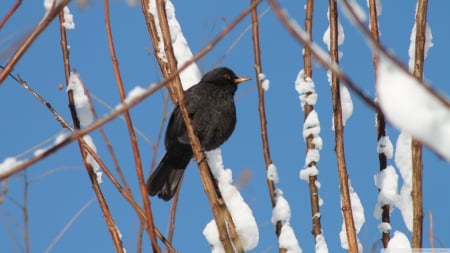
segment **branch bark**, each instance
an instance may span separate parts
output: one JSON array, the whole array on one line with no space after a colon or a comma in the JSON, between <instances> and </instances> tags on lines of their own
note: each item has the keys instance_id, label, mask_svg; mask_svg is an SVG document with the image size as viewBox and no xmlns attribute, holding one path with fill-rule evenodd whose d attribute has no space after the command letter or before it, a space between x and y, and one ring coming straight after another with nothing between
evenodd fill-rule
<instances>
[{"instance_id":1,"label":"branch bark","mask_svg":"<svg viewBox=\"0 0 450 253\"><path fill-rule=\"evenodd\" d=\"M369 0L370 26L370 30L373 40L379 45L379 39L378 16L378 12L375 0ZM386 136L386 122L384 114L378 110L376 112L376 122L377 140L379 141L381 138ZM382 216L381 218L383 223L390 223L390 205L382 205ZM380 171L384 170L387 166L387 158L384 152L378 153L379 165L379 169ZM377 74L378 56L377 51L373 48L372 54L374 73L375 82L376 84ZM381 241L385 249L389 243L390 237L390 232L383 231L381 235Z\"/></svg>"},{"instance_id":2,"label":"branch bark","mask_svg":"<svg viewBox=\"0 0 450 253\"><path fill-rule=\"evenodd\" d=\"M341 202L342 207L341 207L345 225L349 252L354 253L358 253L358 246L355 227L353 218L352 209L349 191L348 174L346 167L344 144L344 130L342 118L342 111L340 93L340 82L338 77L332 72L331 81L331 88L333 109L333 113L335 137L335 150L336 154L339 179ZM330 55L332 63L339 65L338 46L338 19L337 4L336 0L329 0L329 10L330 32Z\"/></svg>"},{"instance_id":3,"label":"branch bark","mask_svg":"<svg viewBox=\"0 0 450 253\"><path fill-rule=\"evenodd\" d=\"M412 166L413 164L412 182L413 220L412 248L422 248L423 226L423 217L424 215L423 210L422 187L422 173L423 169L422 158L422 145L420 141L413 139L412 142ZM416 27L415 50L415 55L414 68L413 72L414 76L420 80L423 80L423 72L425 48L427 19L427 8L428 0L419 0L418 3L416 17Z\"/></svg>"}]
</instances>

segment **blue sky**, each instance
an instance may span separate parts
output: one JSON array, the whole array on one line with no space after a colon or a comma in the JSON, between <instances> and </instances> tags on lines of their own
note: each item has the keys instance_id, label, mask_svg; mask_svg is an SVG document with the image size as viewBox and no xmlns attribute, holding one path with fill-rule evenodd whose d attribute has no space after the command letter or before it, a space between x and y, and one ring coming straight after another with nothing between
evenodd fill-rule
<instances>
[{"instance_id":1,"label":"blue sky","mask_svg":"<svg viewBox=\"0 0 450 253\"><path fill-rule=\"evenodd\" d=\"M276 186L282 189L286 199L290 202L292 214L291 223L304 252L313 252L314 242L311 233L311 220L308 187L297 175L304 164L305 145L302 136L303 115L294 83L298 72L303 66L302 49L278 21L273 12L269 11L260 21L262 68L271 85L265 94L271 155L280 175L280 181ZM260 230L260 243L253 252L277 252L277 243L272 224L270 202L266 183L259 124L257 91L255 82L251 34L247 33L228 55L222 57L232 43L251 22L248 16L204 58L197 62L203 73L219 64L230 67L239 75L252 76L254 80L241 85L236 95L238 123L234 134L221 150L226 168L232 168L235 181L245 174L252 175L241 186L241 193L252 209ZM72 216L94 196L77 147L73 144L27 169L26 176L29 180L54 169L58 171L31 183L29 187L28 204L30 231L30 244L32 252L43 252ZM87 7L78 9L73 2L70 6L76 26L75 30L68 31L68 39L71 49L71 67L80 73L81 78L92 94L114 107L119 101L104 28L103 5L101 1L90 1ZM373 213L377 192L372 176L378 171L374 112L353 95L354 111L345 128L345 151L349 174L354 188L359 195L365 209L366 222L358 236L367 252L378 242L380 235ZM0 87L0 113L2 120L0 127L0 159L18 155L61 131L61 127L45 107L11 79L7 79ZM111 24L125 88L129 90L138 85L146 87L161 80L141 10L130 6L121 0L111 2ZM314 79L319 99L316 107L321 121L323 145L319 167L320 194L325 203L321 208L323 228L330 252L342 252L338 236L342 221L339 206L339 191L334 146L334 134L331 130L331 98L325 70L314 63ZM64 78L58 25L54 22L33 44L14 69L69 122L70 117L66 92L57 88ZM181 252L209 252L209 247L201 232L212 217L195 164L190 163L182 186L173 246ZM245 1L174 1L177 17L192 50L195 54L250 4ZM424 246L429 248L429 211L433 214L436 247L448 247L450 235L449 203L444 197L449 191L450 165L425 148L424 155ZM425 79L434 87L448 96L450 92L447 83L450 36L448 30L450 1L430 2L428 16L433 35L434 46L430 49L425 65ZM54 248L53 252L113 252L113 247L97 202L93 202L69 229ZM383 1L383 11L380 17L381 42L406 64L411 30L414 20L415 2ZM374 77L370 50L359 32L341 14L340 19L344 27L345 41L340 49L343 53L341 67L367 95L374 96ZM23 245L23 238L17 230L24 225L21 211L13 202L23 203L24 173L11 177L8 187L8 196L0 206L0 239L2 252L20 252L16 244ZM0 63L5 65L13 47L37 24L44 13L42 1L24 1L16 13L0 32ZM114 218L122 234L125 247L129 252L136 252L136 240L139 223L133 211L106 179L102 187ZM121 119L116 119L104 127L119 157L119 162L137 199L140 199L136 179L133 158L125 124ZM133 122L152 142L156 140L161 122L163 98L168 92L160 91L131 110ZM317 1L314 14L313 39L324 48L322 37L327 25L326 4ZM156 223L162 232L166 231L170 204L152 197L152 208ZM302 25L304 17L303 2L281 1L281 5ZM153 156L152 147L139 137L140 151L147 177ZM113 164L99 135L96 131L93 135L99 154L112 169ZM400 230L409 236L398 210L394 210L392 217L392 230ZM95 107L100 117L109 113L109 109L95 100ZM394 144L398 131L389 127L388 132ZM260 14L268 5L264 2L259 9ZM145 238L144 249L149 250L149 241ZM163 154L162 146L157 155L157 161ZM1 7L0 16L4 15L6 7ZM12 5L14 1L7 1L6 6ZM20 243L13 241L12 233ZM365 1L357 1L365 7Z\"/></svg>"}]
</instances>

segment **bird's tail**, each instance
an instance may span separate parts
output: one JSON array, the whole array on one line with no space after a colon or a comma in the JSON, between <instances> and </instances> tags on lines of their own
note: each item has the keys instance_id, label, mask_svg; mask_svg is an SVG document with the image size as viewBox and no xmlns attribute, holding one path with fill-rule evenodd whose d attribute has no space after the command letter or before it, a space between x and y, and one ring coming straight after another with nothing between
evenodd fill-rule
<instances>
[{"instance_id":1,"label":"bird's tail","mask_svg":"<svg viewBox=\"0 0 450 253\"><path fill-rule=\"evenodd\" d=\"M167 151L166 153L160 162L158 166L148 179L146 184L149 195L153 196L157 194L159 198L161 198L166 201L170 200L173 197L177 190L178 186L181 181L184 171L192 157L192 152L177 152L177 154L173 154Z\"/></svg>"}]
</instances>

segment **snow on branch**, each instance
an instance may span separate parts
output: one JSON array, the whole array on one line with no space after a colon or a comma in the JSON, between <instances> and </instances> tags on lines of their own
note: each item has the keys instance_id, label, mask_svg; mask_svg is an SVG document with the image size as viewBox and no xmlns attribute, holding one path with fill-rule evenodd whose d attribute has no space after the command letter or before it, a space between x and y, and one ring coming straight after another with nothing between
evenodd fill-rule
<instances>
[{"instance_id":1,"label":"snow on branch","mask_svg":"<svg viewBox=\"0 0 450 253\"><path fill-rule=\"evenodd\" d=\"M376 88L379 104L388 121L395 127L417 139L425 144L445 159L450 161L450 108L438 98L418 80L406 72L384 55L380 53L377 74L377 83Z\"/></svg>"},{"instance_id":2,"label":"snow on branch","mask_svg":"<svg viewBox=\"0 0 450 253\"><path fill-rule=\"evenodd\" d=\"M206 153L211 171L213 175L218 181L218 186L226 205L230 212L243 247L246 250L251 250L257 246L259 239L259 230L251 209L245 202L237 189L232 183L232 170L224 168L220 149L215 149ZM223 246L219 238L216 224L213 218L206 226L202 232L212 247L212 252L224 252Z\"/></svg>"}]
</instances>

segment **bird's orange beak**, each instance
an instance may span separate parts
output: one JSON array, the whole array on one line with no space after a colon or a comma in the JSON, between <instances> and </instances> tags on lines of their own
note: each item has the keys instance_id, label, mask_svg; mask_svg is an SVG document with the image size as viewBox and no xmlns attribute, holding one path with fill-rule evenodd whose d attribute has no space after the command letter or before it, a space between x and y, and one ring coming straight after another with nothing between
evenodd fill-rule
<instances>
[{"instance_id":1,"label":"bird's orange beak","mask_svg":"<svg viewBox=\"0 0 450 253\"><path fill-rule=\"evenodd\" d=\"M239 77L235 79L232 81L236 84L237 84L247 81L251 79L250 77Z\"/></svg>"}]
</instances>

